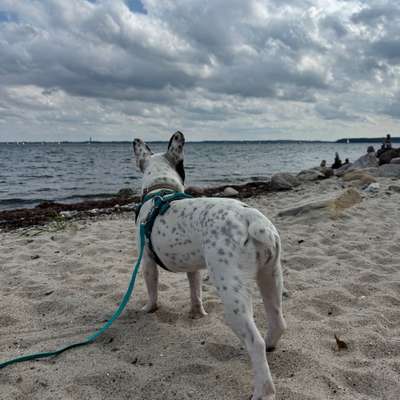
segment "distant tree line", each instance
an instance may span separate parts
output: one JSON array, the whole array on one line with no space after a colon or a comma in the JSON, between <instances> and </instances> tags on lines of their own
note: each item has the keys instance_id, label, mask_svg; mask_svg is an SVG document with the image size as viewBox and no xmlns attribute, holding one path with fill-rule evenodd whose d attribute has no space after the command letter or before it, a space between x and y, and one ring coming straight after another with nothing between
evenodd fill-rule
<instances>
[{"instance_id":1,"label":"distant tree line","mask_svg":"<svg viewBox=\"0 0 400 400\"><path fill-rule=\"evenodd\" d=\"M353 143L382 143L383 139L383 137L380 137L376 138L343 138L336 141L336 143L348 143L346 142ZM400 143L400 137L391 137L391 142L398 143Z\"/></svg>"}]
</instances>

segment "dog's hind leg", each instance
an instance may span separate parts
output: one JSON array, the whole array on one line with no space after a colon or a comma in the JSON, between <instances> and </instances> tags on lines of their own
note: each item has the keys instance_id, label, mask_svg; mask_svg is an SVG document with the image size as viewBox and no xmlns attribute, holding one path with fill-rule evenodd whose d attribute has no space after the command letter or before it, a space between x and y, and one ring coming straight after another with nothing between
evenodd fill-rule
<instances>
[{"instance_id":1,"label":"dog's hind leg","mask_svg":"<svg viewBox=\"0 0 400 400\"><path fill-rule=\"evenodd\" d=\"M145 252L143 256L141 268L142 267L143 272L149 298L148 303L141 309L147 313L151 313L157 310L158 306L157 302L158 300L158 269L157 265L153 259Z\"/></svg>"},{"instance_id":2,"label":"dog's hind leg","mask_svg":"<svg viewBox=\"0 0 400 400\"><path fill-rule=\"evenodd\" d=\"M286 327L286 324L282 312L282 304L283 282L281 265L280 260L280 245L278 240L275 256L271 257L269 251L260 249L259 253L261 257L258 261L259 265L258 266L257 281L263 300L265 310L267 315L268 325L268 333L266 339L267 351L273 351Z\"/></svg>"},{"instance_id":3,"label":"dog's hind leg","mask_svg":"<svg viewBox=\"0 0 400 400\"><path fill-rule=\"evenodd\" d=\"M220 271L226 271L227 265L220 265L209 265L210 275L216 286L224 305L225 319L228 324L245 345L251 360L254 377L254 391L252 400L274 400L275 390L272 379L266 356L266 348L264 340L259 331L254 321L250 291L246 283L246 279L238 268L229 264L229 274L220 273Z\"/></svg>"},{"instance_id":4,"label":"dog's hind leg","mask_svg":"<svg viewBox=\"0 0 400 400\"><path fill-rule=\"evenodd\" d=\"M193 272L188 272L187 275L189 282L190 287L191 305L190 316L195 319L203 317L207 314L203 307L202 300L202 294L201 271L195 271Z\"/></svg>"}]
</instances>

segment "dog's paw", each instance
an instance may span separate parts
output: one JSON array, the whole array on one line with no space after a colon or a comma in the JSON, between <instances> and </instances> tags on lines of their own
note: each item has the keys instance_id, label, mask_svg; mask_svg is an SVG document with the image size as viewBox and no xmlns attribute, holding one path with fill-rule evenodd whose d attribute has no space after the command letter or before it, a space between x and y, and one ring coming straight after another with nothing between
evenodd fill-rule
<instances>
[{"instance_id":1,"label":"dog's paw","mask_svg":"<svg viewBox=\"0 0 400 400\"><path fill-rule=\"evenodd\" d=\"M256 394L252 393L254 394L250 396L249 400L275 400L275 394L264 395Z\"/></svg>"},{"instance_id":2,"label":"dog's paw","mask_svg":"<svg viewBox=\"0 0 400 400\"><path fill-rule=\"evenodd\" d=\"M153 313L158 309L158 305L156 304L146 304L146 305L142 307L141 311L145 312L146 313Z\"/></svg>"}]
</instances>

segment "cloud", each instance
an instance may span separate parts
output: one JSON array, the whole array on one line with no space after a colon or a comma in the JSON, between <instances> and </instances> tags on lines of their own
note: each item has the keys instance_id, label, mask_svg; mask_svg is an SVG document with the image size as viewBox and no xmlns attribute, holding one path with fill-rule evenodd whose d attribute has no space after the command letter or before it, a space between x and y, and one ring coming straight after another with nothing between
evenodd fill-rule
<instances>
[{"instance_id":1,"label":"cloud","mask_svg":"<svg viewBox=\"0 0 400 400\"><path fill-rule=\"evenodd\" d=\"M400 54L399 39L400 7L395 0L363 1L359 0L324 2L317 0L300 1L254 0L182 0L178 1L140 0L39 0L27 1L0 0L0 140L59 139L86 139L88 125L92 130L92 136L104 139L130 139L133 131L150 139L166 138L175 129L187 130L195 139L218 137L229 138L241 130L245 138L277 138L281 137L322 138L348 134L363 129L362 135L373 135L377 120L390 117L392 125L400 122L394 99L398 91ZM28 122L30 126L29 132L23 128Z\"/></svg>"}]
</instances>

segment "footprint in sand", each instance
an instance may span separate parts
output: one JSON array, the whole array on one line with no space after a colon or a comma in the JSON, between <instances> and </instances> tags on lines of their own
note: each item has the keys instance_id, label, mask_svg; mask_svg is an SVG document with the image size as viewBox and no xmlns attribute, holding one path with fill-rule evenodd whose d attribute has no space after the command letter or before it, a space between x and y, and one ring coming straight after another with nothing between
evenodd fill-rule
<instances>
[{"instance_id":1,"label":"footprint in sand","mask_svg":"<svg viewBox=\"0 0 400 400\"><path fill-rule=\"evenodd\" d=\"M302 372L307 369L310 365L314 365L315 367L319 364L318 360L303 352L299 350L289 349L280 349L282 350L277 350L268 354L268 362L275 375L279 378L291 378Z\"/></svg>"},{"instance_id":2,"label":"footprint in sand","mask_svg":"<svg viewBox=\"0 0 400 400\"><path fill-rule=\"evenodd\" d=\"M313 298L311 301L312 308L313 307L322 317L331 316L333 317L344 314L344 312L342 308L337 305L333 302L329 302L321 300L317 298Z\"/></svg>"},{"instance_id":3,"label":"footprint in sand","mask_svg":"<svg viewBox=\"0 0 400 400\"><path fill-rule=\"evenodd\" d=\"M236 347L229 345L218 343L207 343L206 348L207 352L214 358L219 361L229 361L241 357L245 357L245 352L238 347Z\"/></svg>"},{"instance_id":4,"label":"footprint in sand","mask_svg":"<svg viewBox=\"0 0 400 400\"><path fill-rule=\"evenodd\" d=\"M2 328L9 327L15 325L19 322L18 320L8 315L4 314L0 314L0 327Z\"/></svg>"},{"instance_id":5,"label":"footprint in sand","mask_svg":"<svg viewBox=\"0 0 400 400\"><path fill-rule=\"evenodd\" d=\"M180 317L180 314L169 311L163 308L160 308L154 314L159 322L169 324L175 326Z\"/></svg>"},{"instance_id":6,"label":"footprint in sand","mask_svg":"<svg viewBox=\"0 0 400 400\"><path fill-rule=\"evenodd\" d=\"M214 369L212 366L204 364L196 363L192 364L189 364L180 366L177 368L175 368L175 372L178 374L187 375L204 375L209 373Z\"/></svg>"}]
</instances>

